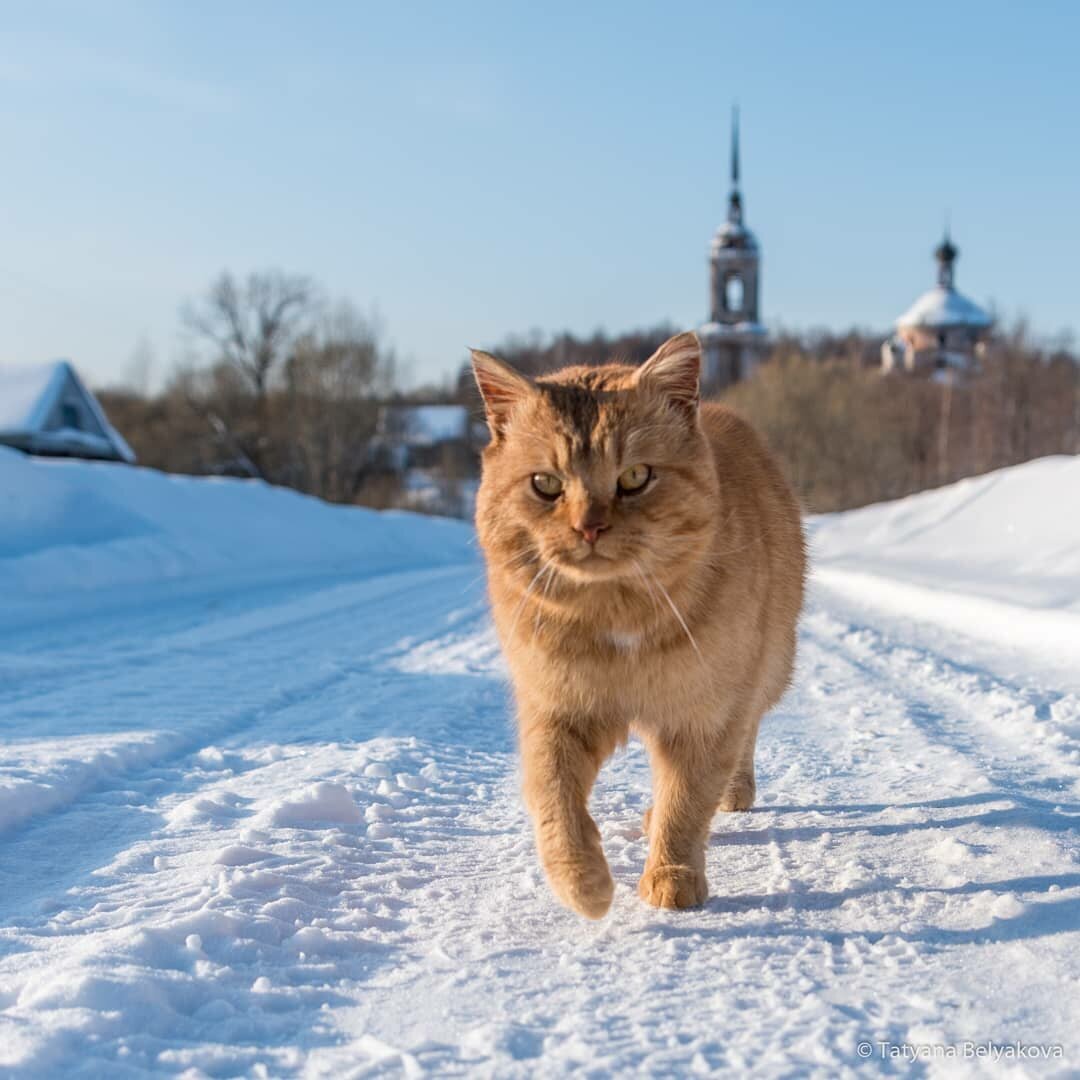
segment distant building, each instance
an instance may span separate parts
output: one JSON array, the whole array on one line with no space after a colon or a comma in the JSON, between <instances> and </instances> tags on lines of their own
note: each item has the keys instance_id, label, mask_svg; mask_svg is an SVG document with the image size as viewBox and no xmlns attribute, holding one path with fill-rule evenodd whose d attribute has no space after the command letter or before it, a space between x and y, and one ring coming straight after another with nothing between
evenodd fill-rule
<instances>
[{"instance_id":1,"label":"distant building","mask_svg":"<svg viewBox=\"0 0 1080 1080\"><path fill-rule=\"evenodd\" d=\"M112 427L95 397L86 387L70 363L64 360L32 366L0 366L0 443L34 455L71 457L129 462L134 463L135 455L121 435Z\"/></svg>"},{"instance_id":2,"label":"distant building","mask_svg":"<svg viewBox=\"0 0 1080 1080\"><path fill-rule=\"evenodd\" d=\"M702 390L707 394L716 394L732 384L751 375L769 347L767 332L759 320L761 277L761 258L759 245L754 235L744 224L742 198L739 186L740 173L738 111L733 114L731 158L731 189L729 197L727 219L715 233L710 250L710 320L697 331L703 348Z\"/></svg>"},{"instance_id":3,"label":"distant building","mask_svg":"<svg viewBox=\"0 0 1080 1080\"><path fill-rule=\"evenodd\" d=\"M920 296L908 310L895 321L896 333L882 344L882 367L884 371L931 375L938 373L966 374L976 369L978 360L993 324L992 316L955 289L955 265L959 253L946 231L943 241L934 252L938 265L938 285Z\"/></svg>"},{"instance_id":4,"label":"distant building","mask_svg":"<svg viewBox=\"0 0 1080 1080\"><path fill-rule=\"evenodd\" d=\"M486 425L473 419L467 406L452 404L431 405L386 405L381 408L375 437L370 444L368 473L394 477L400 489L400 504L407 508L458 517L471 516L478 484L478 452L487 440Z\"/></svg>"}]
</instances>

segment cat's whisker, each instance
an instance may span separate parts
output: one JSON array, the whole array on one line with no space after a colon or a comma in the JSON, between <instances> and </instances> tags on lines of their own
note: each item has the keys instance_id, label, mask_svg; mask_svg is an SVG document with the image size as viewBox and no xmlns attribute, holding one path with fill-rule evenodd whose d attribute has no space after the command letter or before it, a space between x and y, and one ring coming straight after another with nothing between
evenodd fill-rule
<instances>
[{"instance_id":1,"label":"cat's whisker","mask_svg":"<svg viewBox=\"0 0 1080 1080\"><path fill-rule=\"evenodd\" d=\"M708 551L695 557L695 561L703 565L718 569L724 566L723 560L732 555L737 554L764 541L764 535L757 535L744 543L722 549ZM695 543L694 539L684 540L676 538L665 541L665 550L661 553L645 543L641 546L654 560L663 561L665 557L670 558L673 551L681 552Z\"/></svg>"},{"instance_id":2,"label":"cat's whisker","mask_svg":"<svg viewBox=\"0 0 1080 1080\"><path fill-rule=\"evenodd\" d=\"M557 565L548 559L546 565L550 572L545 582L541 595L541 600L546 600L552 583L557 573Z\"/></svg>"},{"instance_id":3,"label":"cat's whisker","mask_svg":"<svg viewBox=\"0 0 1080 1080\"><path fill-rule=\"evenodd\" d=\"M461 591L461 595L463 596L472 590L474 586L487 576L485 570L473 578L466 584L465 588Z\"/></svg>"},{"instance_id":4,"label":"cat's whisker","mask_svg":"<svg viewBox=\"0 0 1080 1080\"><path fill-rule=\"evenodd\" d=\"M631 560L631 564L638 574L643 584L654 609L658 615L662 612L662 608L660 607L659 600L642 567L636 560Z\"/></svg>"},{"instance_id":5,"label":"cat's whisker","mask_svg":"<svg viewBox=\"0 0 1080 1080\"><path fill-rule=\"evenodd\" d=\"M707 667L702 653L684 618L666 589L654 573L651 578L667 602L689 641L703 667Z\"/></svg>"},{"instance_id":6,"label":"cat's whisker","mask_svg":"<svg viewBox=\"0 0 1080 1080\"><path fill-rule=\"evenodd\" d=\"M537 553L528 550L512 558L502 565L500 568L507 572L512 572L527 566L531 563L535 563L541 561Z\"/></svg>"},{"instance_id":7,"label":"cat's whisker","mask_svg":"<svg viewBox=\"0 0 1080 1080\"><path fill-rule=\"evenodd\" d=\"M508 634L508 639L513 639L515 629L521 614L528 599L539 578L544 572L548 564L544 563L534 576L525 590L518 604L513 617Z\"/></svg>"},{"instance_id":8,"label":"cat's whisker","mask_svg":"<svg viewBox=\"0 0 1080 1080\"><path fill-rule=\"evenodd\" d=\"M548 572L536 607L533 624L533 639L535 640L536 635L542 622L543 610L543 604L547 597L551 584L556 572L556 568L554 562L548 561L542 568Z\"/></svg>"},{"instance_id":9,"label":"cat's whisker","mask_svg":"<svg viewBox=\"0 0 1080 1080\"><path fill-rule=\"evenodd\" d=\"M522 565L527 562L537 560L537 555L531 548L527 548L502 564L504 569L508 569L518 565Z\"/></svg>"}]
</instances>

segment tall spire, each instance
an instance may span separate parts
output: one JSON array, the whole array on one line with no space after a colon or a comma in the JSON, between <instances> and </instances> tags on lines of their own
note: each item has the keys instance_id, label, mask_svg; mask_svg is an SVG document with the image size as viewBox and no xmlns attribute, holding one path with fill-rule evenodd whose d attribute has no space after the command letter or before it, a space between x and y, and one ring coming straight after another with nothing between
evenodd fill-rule
<instances>
[{"instance_id":1,"label":"tall spire","mask_svg":"<svg viewBox=\"0 0 1080 1080\"><path fill-rule=\"evenodd\" d=\"M739 112L738 105L734 104L732 112L731 172L731 190L729 198L728 220L733 224L742 224L742 202L739 188L740 172L739 141Z\"/></svg>"},{"instance_id":2,"label":"tall spire","mask_svg":"<svg viewBox=\"0 0 1080 1080\"><path fill-rule=\"evenodd\" d=\"M954 264L959 252L951 240L949 223L946 218L943 240L941 244L934 253L939 265L938 278L939 286L945 289L952 289L954 285Z\"/></svg>"},{"instance_id":3,"label":"tall spire","mask_svg":"<svg viewBox=\"0 0 1080 1080\"><path fill-rule=\"evenodd\" d=\"M733 189L737 189L739 185L739 113L738 104L733 105L732 120L732 139L731 162L731 176Z\"/></svg>"}]
</instances>

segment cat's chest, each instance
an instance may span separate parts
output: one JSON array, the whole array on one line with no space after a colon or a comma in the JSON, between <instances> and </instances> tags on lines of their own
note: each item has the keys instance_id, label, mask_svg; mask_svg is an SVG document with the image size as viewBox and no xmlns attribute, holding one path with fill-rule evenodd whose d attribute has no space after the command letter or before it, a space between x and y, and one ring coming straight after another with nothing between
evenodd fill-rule
<instances>
[{"instance_id":1,"label":"cat's chest","mask_svg":"<svg viewBox=\"0 0 1080 1080\"><path fill-rule=\"evenodd\" d=\"M613 631L605 635L606 643L612 646L618 653L631 654L636 652L641 648L643 641L643 634L636 632Z\"/></svg>"}]
</instances>

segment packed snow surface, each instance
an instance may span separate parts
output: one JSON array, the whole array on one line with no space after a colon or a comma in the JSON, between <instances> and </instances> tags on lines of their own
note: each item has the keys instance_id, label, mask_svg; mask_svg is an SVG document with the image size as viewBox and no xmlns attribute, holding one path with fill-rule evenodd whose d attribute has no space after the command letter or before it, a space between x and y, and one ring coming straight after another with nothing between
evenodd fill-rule
<instances>
[{"instance_id":1,"label":"packed snow surface","mask_svg":"<svg viewBox=\"0 0 1080 1080\"><path fill-rule=\"evenodd\" d=\"M119 466L33 461L5 453L0 465L0 1023L0 1076L409 1076L704 1075L845 1077L862 1074L1073 1076L1080 1057L1080 657L1076 459L1050 459L902 501L813 522L817 575L802 628L797 683L761 729L758 808L716 818L708 858L712 896L703 910L675 913L646 908L634 893L646 852L639 819L649 801L647 759L635 743L606 766L592 800L618 887L610 915L594 925L558 907L545 886L520 802L505 676L484 603L481 565L466 525L334 507L259 484L172 478Z\"/></svg>"}]
</instances>

